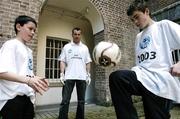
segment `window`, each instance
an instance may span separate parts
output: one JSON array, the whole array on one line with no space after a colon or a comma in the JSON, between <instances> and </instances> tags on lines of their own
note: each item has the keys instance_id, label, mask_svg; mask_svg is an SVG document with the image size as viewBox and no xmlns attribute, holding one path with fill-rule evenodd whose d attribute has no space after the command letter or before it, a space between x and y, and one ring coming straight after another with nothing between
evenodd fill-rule
<instances>
[{"instance_id":1,"label":"window","mask_svg":"<svg viewBox=\"0 0 180 119\"><path fill-rule=\"evenodd\" d=\"M46 42L46 52L45 67L45 75L47 79L52 79L51 81L55 81L54 79L59 79L60 77L60 67L59 67L60 65L58 59L59 56L64 45L68 43L70 41L68 40L57 38L51 37L47 37Z\"/></svg>"},{"instance_id":2,"label":"window","mask_svg":"<svg viewBox=\"0 0 180 119\"><path fill-rule=\"evenodd\" d=\"M180 50L179 49L177 50L172 51L172 55L174 64L178 62L179 60L180 62Z\"/></svg>"},{"instance_id":3,"label":"window","mask_svg":"<svg viewBox=\"0 0 180 119\"><path fill-rule=\"evenodd\" d=\"M180 62L180 49L179 49L172 51L172 55L174 64L178 62L179 60ZM180 20L179 20L177 21L176 22L176 23L180 24Z\"/></svg>"}]
</instances>

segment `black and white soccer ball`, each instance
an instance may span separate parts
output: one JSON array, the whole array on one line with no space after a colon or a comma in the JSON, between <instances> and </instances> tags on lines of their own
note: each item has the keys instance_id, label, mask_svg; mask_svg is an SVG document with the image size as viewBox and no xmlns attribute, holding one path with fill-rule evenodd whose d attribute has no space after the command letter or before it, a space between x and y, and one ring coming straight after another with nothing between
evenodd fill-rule
<instances>
[{"instance_id":1,"label":"black and white soccer ball","mask_svg":"<svg viewBox=\"0 0 180 119\"><path fill-rule=\"evenodd\" d=\"M95 63L103 67L105 67L116 66L119 61L120 61L121 57L121 51L117 44L110 42L102 41L100 42L94 47L93 52L93 59Z\"/></svg>"}]
</instances>

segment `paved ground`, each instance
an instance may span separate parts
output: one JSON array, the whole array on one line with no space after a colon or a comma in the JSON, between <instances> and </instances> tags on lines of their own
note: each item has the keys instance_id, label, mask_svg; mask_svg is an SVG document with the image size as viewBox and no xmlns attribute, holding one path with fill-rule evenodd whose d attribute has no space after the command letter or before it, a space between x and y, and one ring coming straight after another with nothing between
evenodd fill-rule
<instances>
[{"instance_id":1,"label":"paved ground","mask_svg":"<svg viewBox=\"0 0 180 119\"><path fill-rule=\"evenodd\" d=\"M58 112L56 111L50 111L48 112L42 112L44 113L40 112L42 113L37 113L35 119L56 119L58 116Z\"/></svg>"},{"instance_id":2,"label":"paved ground","mask_svg":"<svg viewBox=\"0 0 180 119\"><path fill-rule=\"evenodd\" d=\"M108 107L100 106L93 104L87 104L89 105L85 105L85 116L86 118L84 119L115 119L115 117L114 108L112 107ZM57 119L58 115L58 109L54 109L56 110L47 111L39 112L36 113L36 118L34 119ZM69 117L69 119L75 119L76 106L70 106Z\"/></svg>"},{"instance_id":3,"label":"paved ground","mask_svg":"<svg viewBox=\"0 0 180 119\"><path fill-rule=\"evenodd\" d=\"M86 118L84 119L116 119L114 111L114 108L112 107L108 107L100 106L92 104L90 105L86 105L85 107L86 111L85 116ZM36 113L36 118L34 119L57 119L58 115L58 109L55 109L55 110L39 112ZM180 119L180 106L177 106L173 108L171 112L171 119ZM76 108L75 106L71 106L70 109L69 115L69 119L75 119L75 112ZM140 119L144 119L144 117L140 117ZM142 111L141 109L140 111ZM143 116L142 114L141 116Z\"/></svg>"}]
</instances>

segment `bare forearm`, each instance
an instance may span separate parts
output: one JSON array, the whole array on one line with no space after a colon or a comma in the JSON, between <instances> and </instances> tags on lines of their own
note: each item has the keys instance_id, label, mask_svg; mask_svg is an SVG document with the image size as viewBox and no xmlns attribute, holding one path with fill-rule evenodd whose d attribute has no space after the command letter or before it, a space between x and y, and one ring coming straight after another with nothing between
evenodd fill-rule
<instances>
[{"instance_id":1,"label":"bare forearm","mask_svg":"<svg viewBox=\"0 0 180 119\"><path fill-rule=\"evenodd\" d=\"M63 63L62 60L60 63L60 67L61 73L64 73L66 65L64 61Z\"/></svg>"},{"instance_id":2,"label":"bare forearm","mask_svg":"<svg viewBox=\"0 0 180 119\"><path fill-rule=\"evenodd\" d=\"M49 84L47 80L48 79L46 79L42 77L35 76L31 77L21 76L14 73L8 72L3 72L5 73L0 73L0 81L1 79L15 82L23 83L26 84L32 88L37 92L41 94L42 94L43 91L47 91Z\"/></svg>"},{"instance_id":3,"label":"bare forearm","mask_svg":"<svg viewBox=\"0 0 180 119\"><path fill-rule=\"evenodd\" d=\"M29 81L25 79L28 78L24 76L20 76L14 73L8 72L2 72L4 73L0 73L0 81L1 79L5 80L12 81L16 82L25 83L27 84L28 82Z\"/></svg>"},{"instance_id":4,"label":"bare forearm","mask_svg":"<svg viewBox=\"0 0 180 119\"><path fill-rule=\"evenodd\" d=\"M90 73L90 67L91 69L90 63L87 63L86 65L86 69L87 73Z\"/></svg>"}]
</instances>

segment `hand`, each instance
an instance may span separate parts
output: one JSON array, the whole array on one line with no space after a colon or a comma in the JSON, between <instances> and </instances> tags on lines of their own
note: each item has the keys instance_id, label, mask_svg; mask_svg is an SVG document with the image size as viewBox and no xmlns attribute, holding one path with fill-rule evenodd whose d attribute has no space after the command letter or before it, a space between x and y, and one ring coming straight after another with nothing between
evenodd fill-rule
<instances>
[{"instance_id":1,"label":"hand","mask_svg":"<svg viewBox=\"0 0 180 119\"><path fill-rule=\"evenodd\" d=\"M86 80L87 85L90 85L91 81L90 73L87 73Z\"/></svg>"},{"instance_id":2,"label":"hand","mask_svg":"<svg viewBox=\"0 0 180 119\"><path fill-rule=\"evenodd\" d=\"M25 77L28 79L27 82L28 86L29 86L34 89L34 90L42 95L43 92L48 90L49 83L48 80L42 77L34 76L30 77Z\"/></svg>"},{"instance_id":3,"label":"hand","mask_svg":"<svg viewBox=\"0 0 180 119\"><path fill-rule=\"evenodd\" d=\"M65 85L64 81L65 79L64 73L60 73L60 83L61 81L62 85Z\"/></svg>"},{"instance_id":4,"label":"hand","mask_svg":"<svg viewBox=\"0 0 180 119\"><path fill-rule=\"evenodd\" d=\"M171 72L172 76L180 76L180 62L179 62L175 64L170 68L170 74Z\"/></svg>"}]
</instances>

